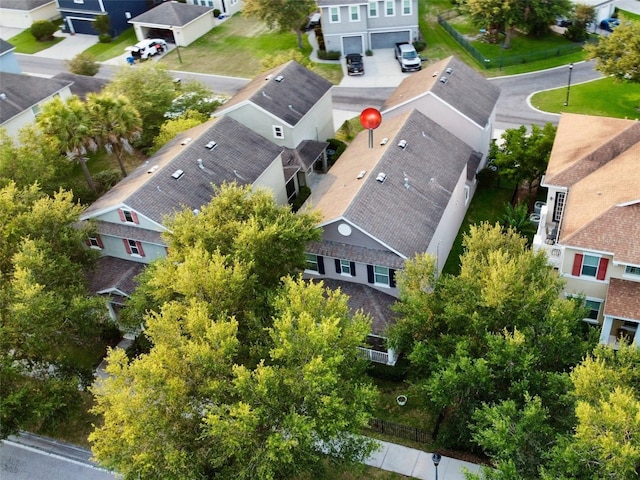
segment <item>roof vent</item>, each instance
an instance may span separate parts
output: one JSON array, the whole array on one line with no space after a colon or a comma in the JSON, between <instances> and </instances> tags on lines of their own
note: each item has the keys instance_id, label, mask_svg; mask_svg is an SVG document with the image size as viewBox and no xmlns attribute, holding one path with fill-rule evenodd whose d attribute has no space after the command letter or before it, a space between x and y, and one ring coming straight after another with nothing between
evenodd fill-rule
<instances>
[{"instance_id":1,"label":"roof vent","mask_svg":"<svg viewBox=\"0 0 640 480\"><path fill-rule=\"evenodd\" d=\"M388 141L388 138L386 137L382 139L380 143L380 145L386 145Z\"/></svg>"},{"instance_id":2,"label":"roof vent","mask_svg":"<svg viewBox=\"0 0 640 480\"><path fill-rule=\"evenodd\" d=\"M269 80L273 77L273 74L270 74L266 76L265 79L266 80L268 81Z\"/></svg>"},{"instance_id":3,"label":"roof vent","mask_svg":"<svg viewBox=\"0 0 640 480\"><path fill-rule=\"evenodd\" d=\"M200 212L200 210L196 208L197 209L193 209L193 214L197 216Z\"/></svg>"},{"instance_id":4,"label":"roof vent","mask_svg":"<svg viewBox=\"0 0 640 480\"><path fill-rule=\"evenodd\" d=\"M149 174L151 174L158 170L159 166L157 165L156 165L152 167L146 172Z\"/></svg>"},{"instance_id":5,"label":"roof vent","mask_svg":"<svg viewBox=\"0 0 640 480\"><path fill-rule=\"evenodd\" d=\"M203 170L204 170L203 160L201 159L197 159L198 167Z\"/></svg>"},{"instance_id":6,"label":"roof vent","mask_svg":"<svg viewBox=\"0 0 640 480\"><path fill-rule=\"evenodd\" d=\"M217 142L213 141L209 141L204 147L210 150L214 149L217 145Z\"/></svg>"},{"instance_id":7,"label":"roof vent","mask_svg":"<svg viewBox=\"0 0 640 480\"><path fill-rule=\"evenodd\" d=\"M439 81L441 83L446 84L448 80L448 78L446 77L441 77Z\"/></svg>"},{"instance_id":8,"label":"roof vent","mask_svg":"<svg viewBox=\"0 0 640 480\"><path fill-rule=\"evenodd\" d=\"M377 181L381 183L384 183L385 179L386 181L387 176L385 173L381 172L377 175L376 180Z\"/></svg>"},{"instance_id":9,"label":"roof vent","mask_svg":"<svg viewBox=\"0 0 640 480\"><path fill-rule=\"evenodd\" d=\"M189 137L185 139L181 142L181 145L186 145L192 141L192 138Z\"/></svg>"},{"instance_id":10,"label":"roof vent","mask_svg":"<svg viewBox=\"0 0 640 480\"><path fill-rule=\"evenodd\" d=\"M364 170L360 171L357 177L357 179L361 179L366 175L367 171L368 170Z\"/></svg>"},{"instance_id":11,"label":"roof vent","mask_svg":"<svg viewBox=\"0 0 640 480\"><path fill-rule=\"evenodd\" d=\"M275 81L279 83L283 81L284 79L285 78L281 75L278 75L275 79Z\"/></svg>"},{"instance_id":12,"label":"roof vent","mask_svg":"<svg viewBox=\"0 0 640 480\"><path fill-rule=\"evenodd\" d=\"M451 67L447 67L445 70L446 73L450 75L451 74L453 73L453 69Z\"/></svg>"},{"instance_id":13,"label":"roof vent","mask_svg":"<svg viewBox=\"0 0 640 480\"><path fill-rule=\"evenodd\" d=\"M436 77L438 76L440 72L439 71L435 71L432 75L432 77Z\"/></svg>"},{"instance_id":14,"label":"roof vent","mask_svg":"<svg viewBox=\"0 0 640 480\"><path fill-rule=\"evenodd\" d=\"M403 139L398 143L398 147L402 148L403 150L406 149L407 143L407 141Z\"/></svg>"},{"instance_id":15,"label":"roof vent","mask_svg":"<svg viewBox=\"0 0 640 480\"><path fill-rule=\"evenodd\" d=\"M7 96L6 93L2 92L4 93L0 93L0 99L2 100L6 100Z\"/></svg>"},{"instance_id":16,"label":"roof vent","mask_svg":"<svg viewBox=\"0 0 640 480\"><path fill-rule=\"evenodd\" d=\"M184 171L179 169L178 168L171 176L171 177L177 180L177 179L181 178L182 175L183 177Z\"/></svg>"}]
</instances>

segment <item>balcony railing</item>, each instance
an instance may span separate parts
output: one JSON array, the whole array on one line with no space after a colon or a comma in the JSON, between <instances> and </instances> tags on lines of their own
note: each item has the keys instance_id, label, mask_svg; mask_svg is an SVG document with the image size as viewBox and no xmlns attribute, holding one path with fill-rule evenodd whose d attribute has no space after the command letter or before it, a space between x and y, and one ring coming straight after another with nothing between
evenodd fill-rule
<instances>
[{"instance_id":1,"label":"balcony railing","mask_svg":"<svg viewBox=\"0 0 640 480\"><path fill-rule=\"evenodd\" d=\"M368 360L373 362L380 363L388 365L395 365L396 361L396 355L391 355L387 352L378 351L361 347L357 347L358 352L360 356Z\"/></svg>"}]
</instances>

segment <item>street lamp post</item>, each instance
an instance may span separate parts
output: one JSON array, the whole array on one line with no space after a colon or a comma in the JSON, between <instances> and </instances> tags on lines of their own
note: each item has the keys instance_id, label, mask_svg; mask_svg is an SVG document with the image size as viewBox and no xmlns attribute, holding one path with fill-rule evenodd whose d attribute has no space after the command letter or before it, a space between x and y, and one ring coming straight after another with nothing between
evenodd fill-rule
<instances>
[{"instance_id":1,"label":"street lamp post","mask_svg":"<svg viewBox=\"0 0 640 480\"><path fill-rule=\"evenodd\" d=\"M433 453L432 458L433 463L435 467L435 480L438 480L438 466L440 462L442 457L441 456L439 453Z\"/></svg>"},{"instance_id":2,"label":"street lamp post","mask_svg":"<svg viewBox=\"0 0 640 480\"><path fill-rule=\"evenodd\" d=\"M569 104L569 99L571 83L571 79L573 66L573 63L569 63L569 71L567 88L566 99L564 106L568 106Z\"/></svg>"}]
</instances>

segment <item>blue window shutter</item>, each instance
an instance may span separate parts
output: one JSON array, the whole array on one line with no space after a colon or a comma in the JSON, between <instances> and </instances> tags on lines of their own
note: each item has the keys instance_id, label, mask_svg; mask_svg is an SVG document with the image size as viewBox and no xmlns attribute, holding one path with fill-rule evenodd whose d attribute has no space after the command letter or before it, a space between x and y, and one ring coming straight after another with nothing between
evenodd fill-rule
<instances>
[{"instance_id":1,"label":"blue window shutter","mask_svg":"<svg viewBox=\"0 0 640 480\"><path fill-rule=\"evenodd\" d=\"M325 273L324 260L322 256L317 256L318 269L318 273L324 275Z\"/></svg>"},{"instance_id":2,"label":"blue window shutter","mask_svg":"<svg viewBox=\"0 0 640 480\"><path fill-rule=\"evenodd\" d=\"M368 283L374 283L375 278L374 275L374 269L372 265L367 265L367 271Z\"/></svg>"},{"instance_id":3,"label":"blue window shutter","mask_svg":"<svg viewBox=\"0 0 640 480\"><path fill-rule=\"evenodd\" d=\"M356 276L355 262L350 262L350 266L351 276Z\"/></svg>"},{"instance_id":4,"label":"blue window shutter","mask_svg":"<svg viewBox=\"0 0 640 480\"><path fill-rule=\"evenodd\" d=\"M337 274L340 274L341 272L341 264L339 259L334 259L335 265L335 269Z\"/></svg>"}]
</instances>

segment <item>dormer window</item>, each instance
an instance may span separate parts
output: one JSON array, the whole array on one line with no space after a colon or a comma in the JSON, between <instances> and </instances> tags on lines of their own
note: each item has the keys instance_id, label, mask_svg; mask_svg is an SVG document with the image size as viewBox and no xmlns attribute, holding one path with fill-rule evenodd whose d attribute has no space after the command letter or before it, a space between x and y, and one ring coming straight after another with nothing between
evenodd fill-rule
<instances>
[{"instance_id":1,"label":"dormer window","mask_svg":"<svg viewBox=\"0 0 640 480\"><path fill-rule=\"evenodd\" d=\"M122 209L119 209L118 211L120 218L121 222L138 224L139 223L137 215L134 211Z\"/></svg>"}]
</instances>

